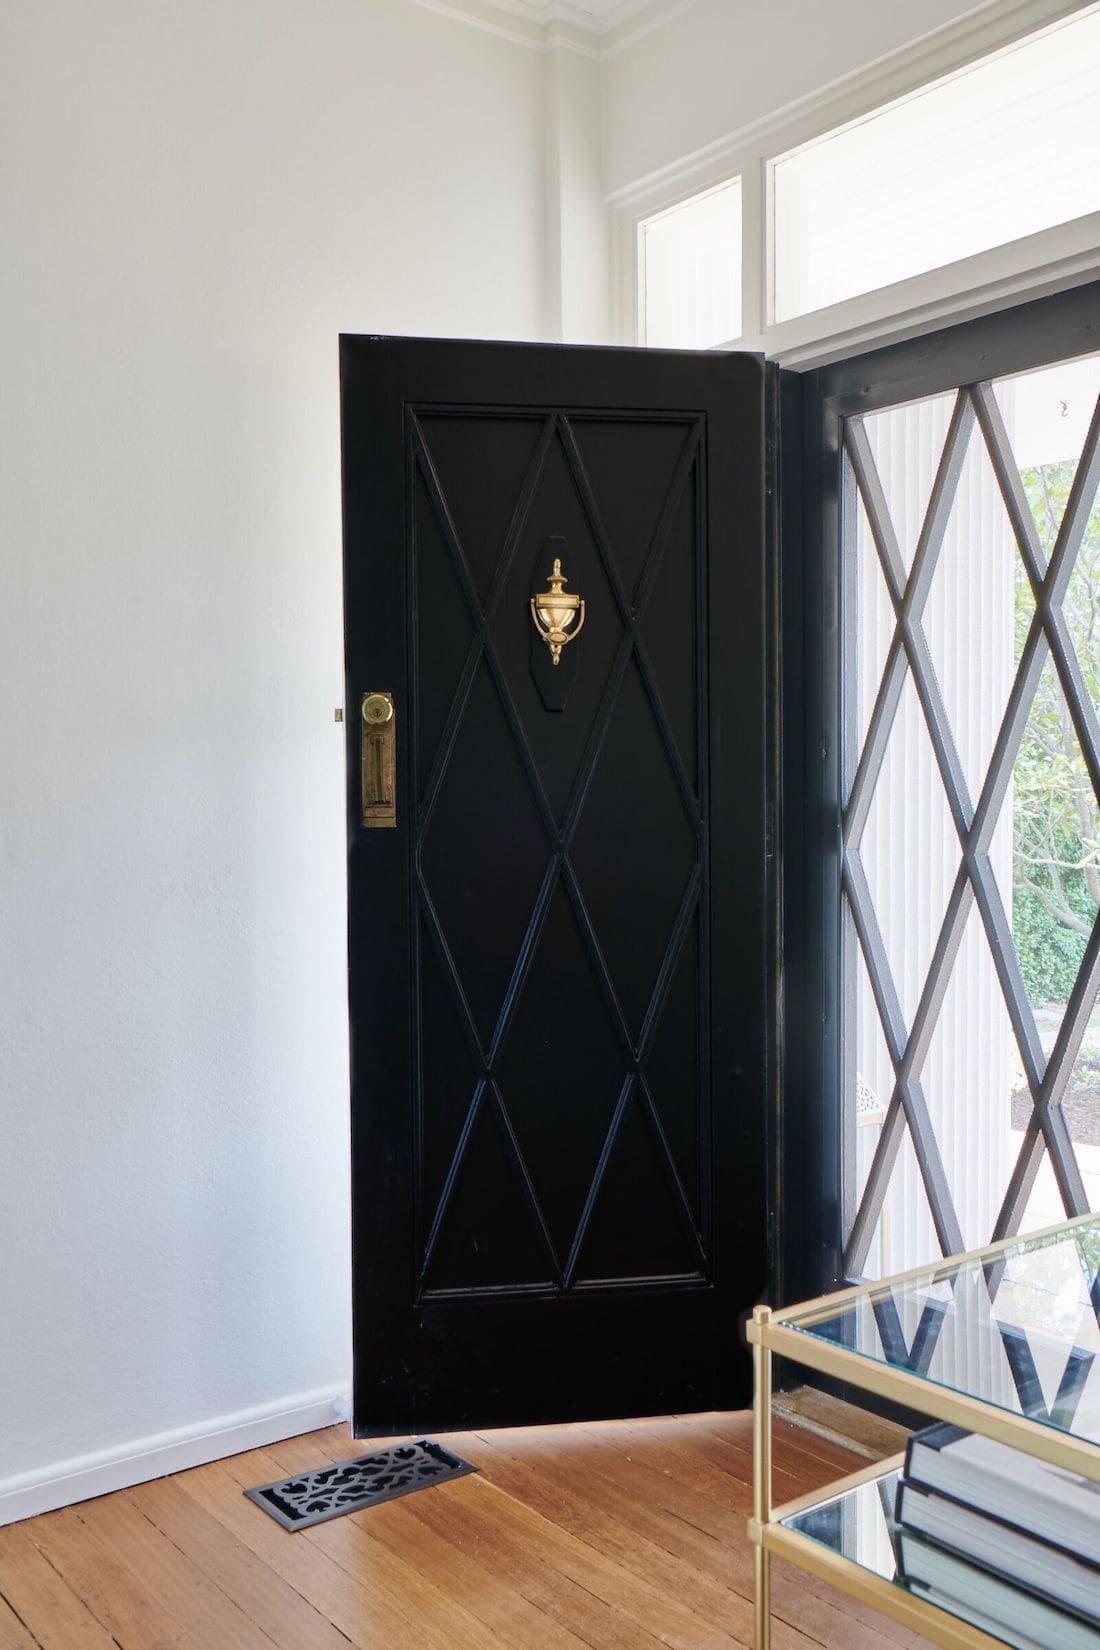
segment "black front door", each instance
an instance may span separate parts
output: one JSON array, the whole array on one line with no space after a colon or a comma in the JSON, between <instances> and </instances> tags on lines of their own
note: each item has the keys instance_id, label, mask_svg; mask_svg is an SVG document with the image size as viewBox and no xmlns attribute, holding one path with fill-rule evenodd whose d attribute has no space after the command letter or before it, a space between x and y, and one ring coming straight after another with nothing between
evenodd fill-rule
<instances>
[{"instance_id":1,"label":"black front door","mask_svg":"<svg viewBox=\"0 0 1100 1650\"><path fill-rule=\"evenodd\" d=\"M766 1048L764 370L754 357L346 337L342 349L349 837L349 930L352 1073L355 1429L357 1434L725 1407L744 1402L750 1387L738 1320L764 1285Z\"/></svg>"}]
</instances>

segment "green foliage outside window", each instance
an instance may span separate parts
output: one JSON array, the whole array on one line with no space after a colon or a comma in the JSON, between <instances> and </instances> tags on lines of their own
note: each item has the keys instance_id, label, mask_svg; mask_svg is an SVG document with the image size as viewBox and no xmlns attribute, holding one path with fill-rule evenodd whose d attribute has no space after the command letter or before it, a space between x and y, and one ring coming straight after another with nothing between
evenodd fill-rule
<instances>
[{"instance_id":1,"label":"green foliage outside window","mask_svg":"<svg viewBox=\"0 0 1100 1650\"><path fill-rule=\"evenodd\" d=\"M1026 986L1034 1003L1067 1001L1100 904L1100 813L1052 660L1047 660L1013 771L1013 931ZM1062 605L1093 705L1100 709L1100 508L1094 507ZM1066 462L1025 469L1021 478L1047 558L1051 555L1072 485L1075 464ZM1017 568L1015 599L1015 643L1018 662L1031 622L1035 603L1022 563Z\"/></svg>"}]
</instances>

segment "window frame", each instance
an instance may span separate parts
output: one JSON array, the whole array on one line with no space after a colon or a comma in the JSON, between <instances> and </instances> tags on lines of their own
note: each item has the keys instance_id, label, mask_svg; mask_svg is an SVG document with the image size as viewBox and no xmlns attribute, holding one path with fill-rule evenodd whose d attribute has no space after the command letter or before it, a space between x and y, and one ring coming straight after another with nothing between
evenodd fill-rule
<instances>
[{"instance_id":1,"label":"window frame","mask_svg":"<svg viewBox=\"0 0 1100 1650\"><path fill-rule=\"evenodd\" d=\"M722 346L762 352L780 365L805 370L842 359L856 351L903 341L948 323L981 317L1013 302L1061 291L1089 281L1100 271L1100 211L777 325L770 317L774 283L773 168L786 154L908 97L939 80L1094 7L1096 0L989 0L977 12L941 28L822 89L611 196L614 337L618 343L642 342L639 248L642 223L740 175L742 190L742 335Z\"/></svg>"},{"instance_id":2,"label":"window frame","mask_svg":"<svg viewBox=\"0 0 1100 1650\"><path fill-rule=\"evenodd\" d=\"M842 1030L844 990L841 877L842 739L841 676L845 643L841 505L843 418L946 392L960 384L1003 377L1097 352L1100 342L1100 280L916 339L854 356L795 377L802 397L803 532L798 543L786 537L784 579L802 614L813 616L803 629L804 689L784 716L784 844L787 867L783 926L787 1037L793 1039L783 1091L779 1136L779 1175L783 1207L800 1213L802 1232L785 1242L781 1268L783 1298L803 1298L845 1283L844 1141L845 1137Z\"/></svg>"}]
</instances>

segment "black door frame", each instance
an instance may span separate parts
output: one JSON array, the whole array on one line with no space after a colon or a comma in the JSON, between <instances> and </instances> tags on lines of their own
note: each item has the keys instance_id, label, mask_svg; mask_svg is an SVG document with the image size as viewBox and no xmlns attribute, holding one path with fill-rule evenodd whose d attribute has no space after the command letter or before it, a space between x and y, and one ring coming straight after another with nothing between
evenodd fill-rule
<instances>
[{"instance_id":1,"label":"black door frame","mask_svg":"<svg viewBox=\"0 0 1100 1650\"><path fill-rule=\"evenodd\" d=\"M988 315L800 374L783 373L782 432L784 447L801 456L801 489L791 476L784 490L779 565L783 683L781 698L784 892L780 897L781 1006L777 1009L781 1053L774 1092L776 1204L782 1220L773 1280L780 1303L814 1296L845 1282L843 1275L843 1105L841 1027L841 738L844 607L841 558L840 441L843 418L1100 350L1100 282L1093 281L1054 295L1021 302Z\"/></svg>"}]
</instances>

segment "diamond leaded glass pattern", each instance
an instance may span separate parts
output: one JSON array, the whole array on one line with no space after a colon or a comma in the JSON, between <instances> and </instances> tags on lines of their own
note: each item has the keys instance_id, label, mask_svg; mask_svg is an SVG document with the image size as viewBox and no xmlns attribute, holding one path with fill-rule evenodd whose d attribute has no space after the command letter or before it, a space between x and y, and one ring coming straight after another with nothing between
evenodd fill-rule
<instances>
[{"instance_id":1,"label":"diamond leaded glass pattern","mask_svg":"<svg viewBox=\"0 0 1100 1650\"><path fill-rule=\"evenodd\" d=\"M846 419L843 434L846 791L842 818L846 1092L849 1118L847 1271L855 1277L954 1253L1038 1224L1032 1204L1040 1176L1051 1177L1066 1215L1088 1211L1100 1169L1100 923L1097 912L1100 800L1100 505L1100 363L1100 358L1031 379L965 384L951 397ZM926 1235L899 1249L900 1225ZM1086 1123L1071 1129L1068 1095Z\"/></svg>"}]
</instances>

